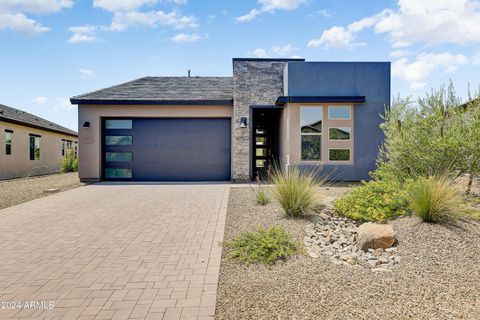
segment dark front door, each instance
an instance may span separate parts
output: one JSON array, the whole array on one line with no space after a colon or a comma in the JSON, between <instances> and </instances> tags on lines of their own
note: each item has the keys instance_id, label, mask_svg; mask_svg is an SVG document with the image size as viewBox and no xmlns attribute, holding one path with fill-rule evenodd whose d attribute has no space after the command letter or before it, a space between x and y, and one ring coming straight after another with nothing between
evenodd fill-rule
<instances>
[{"instance_id":1,"label":"dark front door","mask_svg":"<svg viewBox=\"0 0 480 320\"><path fill-rule=\"evenodd\" d=\"M272 109L254 109L253 114L253 129L252 157L253 179L257 179L257 176L263 181L267 180L273 166L277 164L278 160L278 126L279 112L282 110Z\"/></svg>"},{"instance_id":2,"label":"dark front door","mask_svg":"<svg viewBox=\"0 0 480 320\"><path fill-rule=\"evenodd\" d=\"M163 181L230 181L231 163L231 138L230 119L222 118L135 118L131 119L104 119L104 179L111 180ZM119 121L131 121L131 129L126 122L123 126Z\"/></svg>"}]
</instances>

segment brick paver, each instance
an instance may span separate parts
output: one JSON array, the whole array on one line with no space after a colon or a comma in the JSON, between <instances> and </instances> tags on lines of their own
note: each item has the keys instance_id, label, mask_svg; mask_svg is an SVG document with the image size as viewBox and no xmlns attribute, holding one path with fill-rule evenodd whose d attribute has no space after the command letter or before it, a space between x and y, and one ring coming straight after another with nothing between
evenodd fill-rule
<instances>
[{"instance_id":1,"label":"brick paver","mask_svg":"<svg viewBox=\"0 0 480 320\"><path fill-rule=\"evenodd\" d=\"M220 265L221 248L218 244L223 238L229 185L198 185L108 184L92 185L42 198L0 211L0 309L0 319L214 319L217 284ZM10 302L20 302L21 308L11 310ZM44 303L28 308L24 304L30 302ZM53 308L48 307L50 302L54 304Z\"/></svg>"}]
</instances>

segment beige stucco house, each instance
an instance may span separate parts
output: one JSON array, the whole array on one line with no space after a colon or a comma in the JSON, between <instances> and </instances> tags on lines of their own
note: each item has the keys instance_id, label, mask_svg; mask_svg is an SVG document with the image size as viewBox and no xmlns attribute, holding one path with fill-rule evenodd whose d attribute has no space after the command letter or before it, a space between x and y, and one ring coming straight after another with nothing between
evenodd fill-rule
<instances>
[{"instance_id":1,"label":"beige stucco house","mask_svg":"<svg viewBox=\"0 0 480 320\"><path fill-rule=\"evenodd\" d=\"M15 178L49 174L59 172L59 162L67 152L78 152L78 136L76 132L26 112L0 104L0 180Z\"/></svg>"}]
</instances>

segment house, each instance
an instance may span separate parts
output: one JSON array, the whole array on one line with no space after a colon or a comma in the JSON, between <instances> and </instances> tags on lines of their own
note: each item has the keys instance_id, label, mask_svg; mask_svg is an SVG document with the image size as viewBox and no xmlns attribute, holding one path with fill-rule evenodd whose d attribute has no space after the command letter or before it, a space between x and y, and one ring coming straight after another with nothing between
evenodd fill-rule
<instances>
[{"instance_id":1,"label":"house","mask_svg":"<svg viewBox=\"0 0 480 320\"><path fill-rule=\"evenodd\" d=\"M233 77L146 77L71 98L72 104L78 104L80 145L79 172L81 180L196 181L249 181L275 162L284 167L297 166L304 168L322 166L322 172L335 180L354 181L369 178L368 172L375 168L375 160L384 136L380 128L381 116L390 103L390 62L307 62L303 59L260 59L234 58L233 63Z\"/></svg>"},{"instance_id":2,"label":"house","mask_svg":"<svg viewBox=\"0 0 480 320\"><path fill-rule=\"evenodd\" d=\"M0 151L0 180L5 179L48 174L59 172L59 161L68 152L77 152L78 148L78 134L74 131L48 121L32 114L0 104L0 132L1 136Z\"/></svg>"}]
</instances>

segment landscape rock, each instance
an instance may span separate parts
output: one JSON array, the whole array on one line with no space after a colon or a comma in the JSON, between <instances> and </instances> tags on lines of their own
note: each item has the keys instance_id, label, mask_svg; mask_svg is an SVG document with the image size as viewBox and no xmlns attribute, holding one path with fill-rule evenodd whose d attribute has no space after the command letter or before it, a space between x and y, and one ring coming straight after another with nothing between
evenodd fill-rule
<instances>
[{"instance_id":1,"label":"landscape rock","mask_svg":"<svg viewBox=\"0 0 480 320\"><path fill-rule=\"evenodd\" d=\"M358 243L360 248L365 251L369 249L379 249L377 248L386 249L392 247L397 240L395 231L391 225L384 224L368 223L363 223L358 229Z\"/></svg>"}]
</instances>

